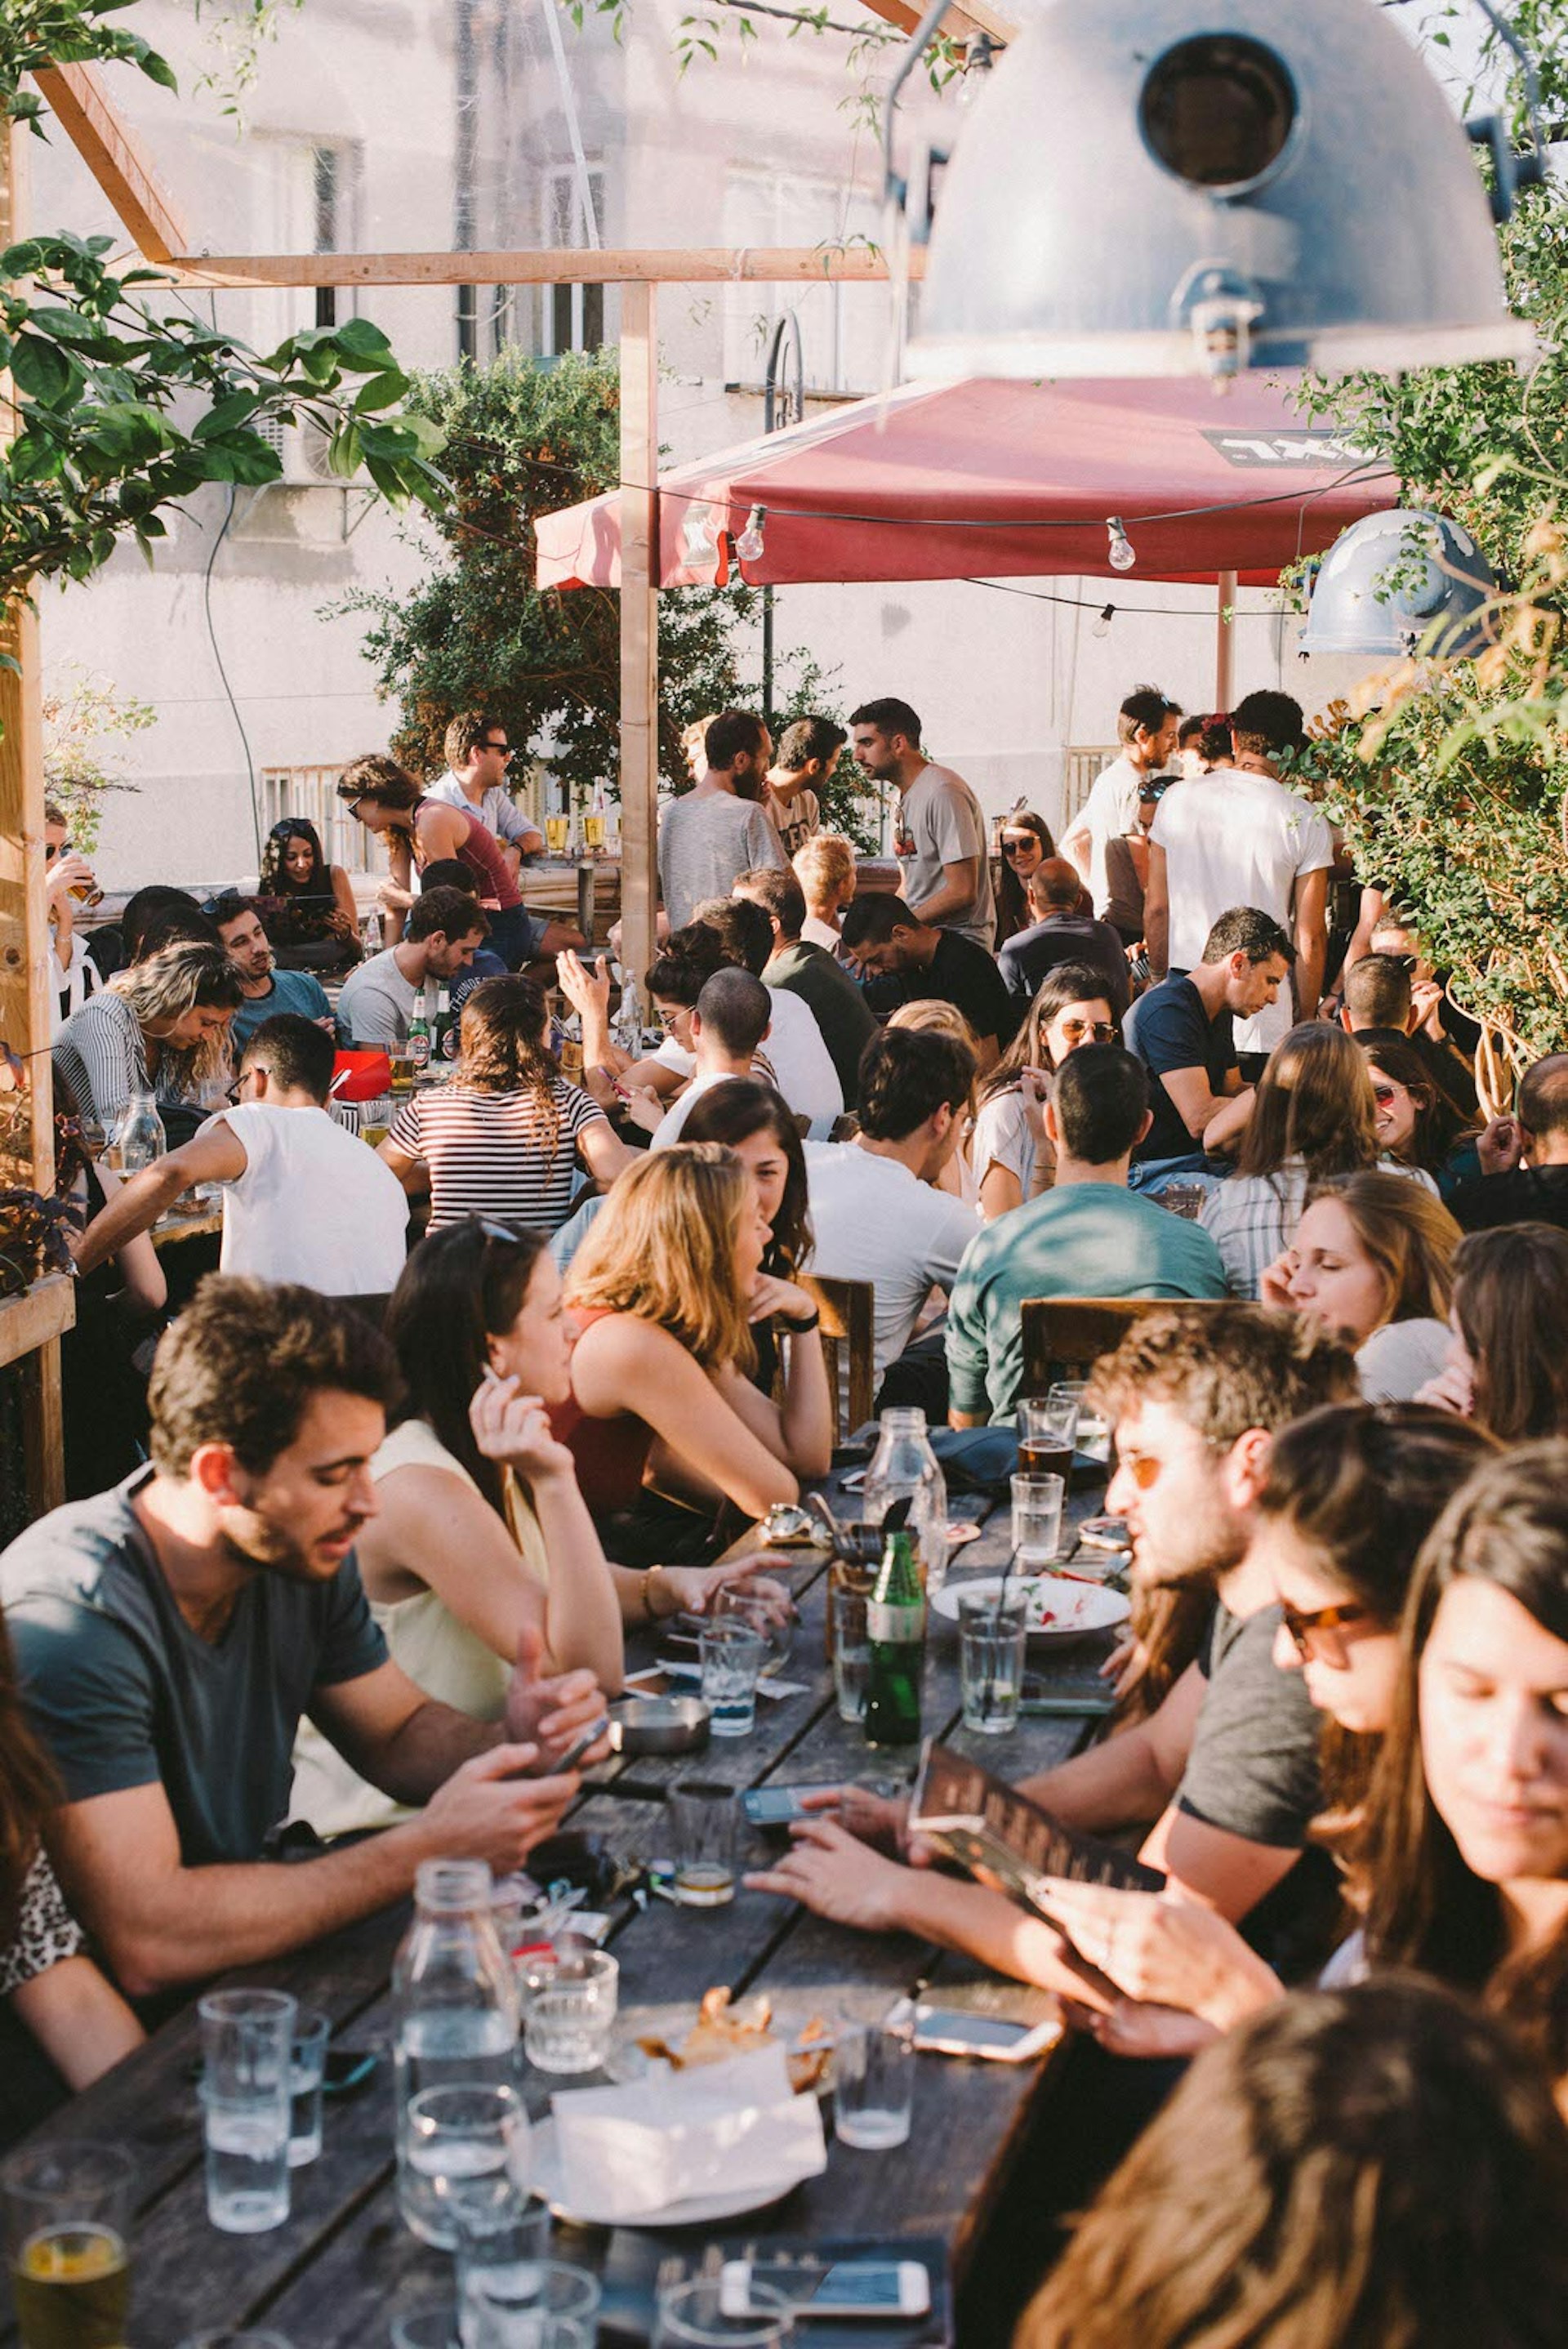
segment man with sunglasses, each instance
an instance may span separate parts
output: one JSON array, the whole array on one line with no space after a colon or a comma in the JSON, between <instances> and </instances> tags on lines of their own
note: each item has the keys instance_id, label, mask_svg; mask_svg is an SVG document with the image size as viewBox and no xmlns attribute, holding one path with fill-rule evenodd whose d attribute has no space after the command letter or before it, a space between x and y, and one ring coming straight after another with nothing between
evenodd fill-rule
<instances>
[{"instance_id":1,"label":"man with sunglasses","mask_svg":"<svg viewBox=\"0 0 1568 2349\"><path fill-rule=\"evenodd\" d=\"M1079 910L1084 889L1076 867L1063 857L1040 860L1024 881L1032 924L1004 943L997 955L998 968L1009 994L1026 1008L1049 972L1064 962L1088 962L1105 972L1107 996L1119 1020L1128 1009L1130 993L1128 961L1119 936L1110 925ZM1006 854L1008 834L1003 832L1003 849Z\"/></svg>"},{"instance_id":2,"label":"man with sunglasses","mask_svg":"<svg viewBox=\"0 0 1568 2349\"><path fill-rule=\"evenodd\" d=\"M455 715L446 730L443 748L449 765L446 773L428 787L428 797L455 807L470 809L500 843L515 881L522 859L542 854L545 838L526 816L507 788L507 776L514 753L505 725L476 710Z\"/></svg>"},{"instance_id":3,"label":"man with sunglasses","mask_svg":"<svg viewBox=\"0 0 1568 2349\"><path fill-rule=\"evenodd\" d=\"M77 1274L86 1274L155 1224L183 1193L204 1184L222 1191L222 1271L302 1284L335 1296L385 1296L397 1283L406 1257L408 1202L400 1183L375 1152L335 1121L326 1106L335 1055L333 1040L307 1017L286 1011L261 1023L244 1045L229 1107L208 1120L192 1139L124 1182L83 1234L74 1251Z\"/></svg>"}]
</instances>

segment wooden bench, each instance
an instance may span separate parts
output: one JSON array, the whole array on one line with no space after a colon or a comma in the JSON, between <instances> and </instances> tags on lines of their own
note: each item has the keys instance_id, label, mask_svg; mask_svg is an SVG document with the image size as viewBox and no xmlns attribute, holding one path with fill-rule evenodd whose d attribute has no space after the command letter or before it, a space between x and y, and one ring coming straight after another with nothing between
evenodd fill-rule
<instances>
[{"instance_id":1,"label":"wooden bench","mask_svg":"<svg viewBox=\"0 0 1568 2349\"><path fill-rule=\"evenodd\" d=\"M1022 1395L1043 1394L1054 1379L1085 1373L1101 1357L1114 1350L1135 1323L1149 1314L1179 1306L1207 1309L1225 1299L1180 1300L1165 1299L1079 1297L1026 1300L1022 1307L1023 1358Z\"/></svg>"}]
</instances>

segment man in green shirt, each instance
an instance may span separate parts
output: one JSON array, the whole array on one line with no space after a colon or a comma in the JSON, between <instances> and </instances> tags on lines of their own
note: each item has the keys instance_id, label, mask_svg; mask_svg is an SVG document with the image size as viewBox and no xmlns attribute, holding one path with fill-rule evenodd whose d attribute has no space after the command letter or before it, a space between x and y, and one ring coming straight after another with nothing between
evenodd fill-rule
<instances>
[{"instance_id":1,"label":"man in green shirt","mask_svg":"<svg viewBox=\"0 0 1568 2349\"><path fill-rule=\"evenodd\" d=\"M865 1048L879 1030L861 988L831 955L802 937L807 905L803 889L791 870L765 868L741 874L731 895L753 903L768 915L773 930L772 953L761 974L766 986L799 995L814 1017L840 1081L846 1110L858 1108L860 1061Z\"/></svg>"},{"instance_id":2,"label":"man in green shirt","mask_svg":"<svg viewBox=\"0 0 1568 2349\"><path fill-rule=\"evenodd\" d=\"M1130 1156L1150 1124L1148 1077L1141 1064L1120 1046L1097 1043L1070 1053L1055 1073L1053 1094L1044 1107L1045 1131L1057 1158L1055 1187L983 1228L965 1252L952 1295L946 1340L952 1425L965 1428L1006 1418L1017 1405L1023 1376L1022 1306L1025 1299L1078 1296L1188 1299L1225 1297L1226 1286L1221 1257L1207 1233L1127 1189Z\"/></svg>"}]
</instances>

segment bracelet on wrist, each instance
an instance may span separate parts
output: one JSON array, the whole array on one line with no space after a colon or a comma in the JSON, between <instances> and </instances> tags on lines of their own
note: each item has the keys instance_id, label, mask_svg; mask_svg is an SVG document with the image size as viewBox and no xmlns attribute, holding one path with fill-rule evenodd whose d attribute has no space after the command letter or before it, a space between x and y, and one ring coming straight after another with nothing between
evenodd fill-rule
<instances>
[{"instance_id":1,"label":"bracelet on wrist","mask_svg":"<svg viewBox=\"0 0 1568 2349\"><path fill-rule=\"evenodd\" d=\"M664 1573L663 1565L656 1563L643 1570L640 1595L644 1614L651 1623L665 1619L665 1613L655 1608L652 1595L654 1578ZM677 1608L666 1611L672 1614L678 1611Z\"/></svg>"},{"instance_id":2,"label":"bracelet on wrist","mask_svg":"<svg viewBox=\"0 0 1568 2349\"><path fill-rule=\"evenodd\" d=\"M782 1315L777 1316L780 1329L793 1335L806 1334L820 1328L820 1311L814 1307L808 1316L793 1319Z\"/></svg>"}]
</instances>

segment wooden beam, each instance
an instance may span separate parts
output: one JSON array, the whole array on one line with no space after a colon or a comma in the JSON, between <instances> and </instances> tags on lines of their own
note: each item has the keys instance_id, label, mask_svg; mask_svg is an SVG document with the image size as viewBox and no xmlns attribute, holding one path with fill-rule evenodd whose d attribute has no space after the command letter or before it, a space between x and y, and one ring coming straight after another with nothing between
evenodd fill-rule
<instances>
[{"instance_id":1,"label":"wooden beam","mask_svg":"<svg viewBox=\"0 0 1568 2349\"><path fill-rule=\"evenodd\" d=\"M694 283L884 282L890 274L887 255L878 247L824 245L791 248L630 248L594 252L562 249L521 249L464 253L435 252L218 256L175 254L170 266L182 283L203 290L321 286ZM916 247L910 254L910 277L923 276L924 249Z\"/></svg>"},{"instance_id":2,"label":"wooden beam","mask_svg":"<svg viewBox=\"0 0 1568 2349\"><path fill-rule=\"evenodd\" d=\"M1221 712L1229 712L1233 700L1234 635L1233 618L1238 589L1236 571L1223 570L1218 574L1216 620L1216 678L1214 709Z\"/></svg>"},{"instance_id":3,"label":"wooden beam","mask_svg":"<svg viewBox=\"0 0 1568 2349\"><path fill-rule=\"evenodd\" d=\"M67 64L38 69L32 78L145 259L165 264L189 243L189 229L160 183L139 140L115 109L96 69L86 64Z\"/></svg>"},{"instance_id":4,"label":"wooden beam","mask_svg":"<svg viewBox=\"0 0 1568 2349\"><path fill-rule=\"evenodd\" d=\"M982 31L999 46L1005 46L1018 37L1018 24L988 5L988 0L956 0L942 21L940 31L956 40L967 40ZM861 0L861 5L899 31L912 35L918 27L923 10L908 0Z\"/></svg>"},{"instance_id":5,"label":"wooden beam","mask_svg":"<svg viewBox=\"0 0 1568 2349\"><path fill-rule=\"evenodd\" d=\"M657 381L656 295L653 285L637 282L623 288L620 343L620 512L621 535L620 638L620 779L622 853L622 964L639 989L655 951L657 898L656 828L658 772L657 584L659 574Z\"/></svg>"}]
</instances>

